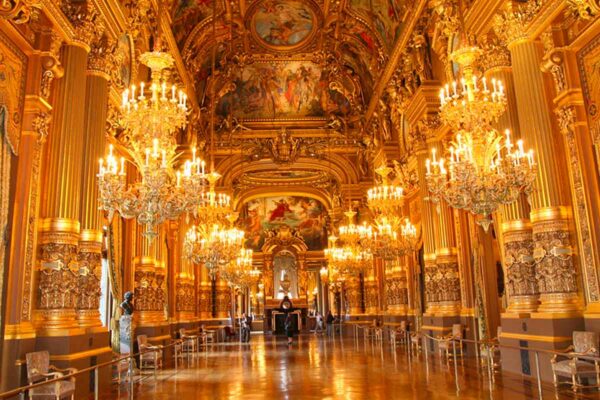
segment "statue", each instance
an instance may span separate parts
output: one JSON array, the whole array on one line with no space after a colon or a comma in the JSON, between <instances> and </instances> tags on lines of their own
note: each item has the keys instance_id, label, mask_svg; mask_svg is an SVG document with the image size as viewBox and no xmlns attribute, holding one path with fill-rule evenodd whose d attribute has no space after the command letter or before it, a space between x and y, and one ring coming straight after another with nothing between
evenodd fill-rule
<instances>
[{"instance_id":1,"label":"statue","mask_svg":"<svg viewBox=\"0 0 600 400\"><path fill-rule=\"evenodd\" d=\"M127 292L126 292L124 296L124 300L120 305L124 315L130 316L133 314L134 310L134 306L132 302L133 298L133 293L129 291Z\"/></svg>"},{"instance_id":2,"label":"statue","mask_svg":"<svg viewBox=\"0 0 600 400\"><path fill-rule=\"evenodd\" d=\"M132 302L134 293L127 291L124 296L124 301L120 304L120 308L123 310L123 314L120 318L119 323L119 331L120 353L123 354L130 354L133 348L133 318L134 306Z\"/></svg>"}]
</instances>

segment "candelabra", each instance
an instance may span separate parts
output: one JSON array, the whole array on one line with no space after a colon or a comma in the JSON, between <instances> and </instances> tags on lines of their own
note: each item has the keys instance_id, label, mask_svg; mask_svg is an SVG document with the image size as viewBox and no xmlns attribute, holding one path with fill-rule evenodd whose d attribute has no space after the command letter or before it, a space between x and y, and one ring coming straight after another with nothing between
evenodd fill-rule
<instances>
[{"instance_id":1,"label":"candelabra","mask_svg":"<svg viewBox=\"0 0 600 400\"><path fill-rule=\"evenodd\" d=\"M209 187L208 191L201 193L201 198L200 205L197 212L197 217L200 224L211 225L221 223L230 216L234 216L231 207L231 197L223 193L217 193L215 189L216 182L221 178L220 174L214 171L206 175L206 179Z\"/></svg>"},{"instance_id":2,"label":"candelabra","mask_svg":"<svg viewBox=\"0 0 600 400\"><path fill-rule=\"evenodd\" d=\"M345 245L353 247L362 246L366 245L367 242L373 238L373 227L364 222L362 225L357 225L353 222L356 212L349 210L344 213L348 220L347 225L343 225L339 227L339 238Z\"/></svg>"},{"instance_id":3,"label":"candelabra","mask_svg":"<svg viewBox=\"0 0 600 400\"><path fill-rule=\"evenodd\" d=\"M532 149L525 153L522 139L514 146L510 138L510 133L507 129L505 141L495 130L490 130L484 135L474 135L470 131L457 134L455 143L450 148L450 158L448 163L442 158L437 159L436 150L432 150L432 160L426 160L428 190L432 193L431 199L436 202L443 197L451 207L467 210L484 217L477 222L487 231L491 221L490 216L500 205L514 202L522 192L527 195L531 193L536 174L536 166Z\"/></svg>"}]
</instances>

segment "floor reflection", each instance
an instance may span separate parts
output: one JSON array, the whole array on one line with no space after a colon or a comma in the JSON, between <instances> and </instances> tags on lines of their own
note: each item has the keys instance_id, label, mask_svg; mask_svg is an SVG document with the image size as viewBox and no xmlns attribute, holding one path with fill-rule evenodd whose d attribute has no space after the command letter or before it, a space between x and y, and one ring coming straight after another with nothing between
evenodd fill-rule
<instances>
[{"instance_id":1,"label":"floor reflection","mask_svg":"<svg viewBox=\"0 0 600 400\"><path fill-rule=\"evenodd\" d=\"M371 400L388 399L505 399L514 400L538 398L537 386L532 382L513 377L497 375L491 391L488 377L477 369L476 363L468 359L459 364L459 391L457 391L453 367L437 358L424 359L422 354L412 354L404 347L392 348L386 344L350 340L329 339L312 335L300 336L289 349L284 339L254 335L250 344L228 343L213 346L213 350L201 353L177 371L164 369L155 376L149 373L134 385L134 397L142 399L314 399L367 399ZM567 388L558 393L550 386L545 386L544 399L563 399L574 398ZM128 384L123 384L102 398L128 399ZM588 393L576 397L600 399L597 393Z\"/></svg>"}]
</instances>

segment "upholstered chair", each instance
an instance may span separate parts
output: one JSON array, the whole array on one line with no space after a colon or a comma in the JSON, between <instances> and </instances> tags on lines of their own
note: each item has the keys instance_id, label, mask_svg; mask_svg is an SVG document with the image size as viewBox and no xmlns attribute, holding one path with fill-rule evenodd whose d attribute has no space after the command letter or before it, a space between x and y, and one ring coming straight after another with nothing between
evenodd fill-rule
<instances>
[{"instance_id":1,"label":"upholstered chair","mask_svg":"<svg viewBox=\"0 0 600 400\"><path fill-rule=\"evenodd\" d=\"M49 351L40 351L26 354L28 384L32 384L60 377L78 371L73 368L59 369L49 364ZM75 387L76 381L74 377L70 378L34 388L29 391L30 398L57 399L62 399L67 398L74 399Z\"/></svg>"},{"instance_id":2,"label":"upholstered chair","mask_svg":"<svg viewBox=\"0 0 600 400\"><path fill-rule=\"evenodd\" d=\"M415 348L416 351L419 351L422 344L422 340L424 340L423 334L419 331L410 334L410 345Z\"/></svg>"},{"instance_id":3,"label":"upholstered chair","mask_svg":"<svg viewBox=\"0 0 600 400\"><path fill-rule=\"evenodd\" d=\"M457 353L463 358L462 342L461 341L463 337L462 331L463 329L461 324L453 324L451 334L447 336L440 339L438 343L438 350L441 357L444 352L447 360L450 358L450 354L453 353L453 346L456 346Z\"/></svg>"},{"instance_id":4,"label":"upholstered chair","mask_svg":"<svg viewBox=\"0 0 600 400\"><path fill-rule=\"evenodd\" d=\"M589 384L590 380L594 380L594 386L600 385L600 366L597 359L599 356L598 346L599 342L598 334L594 332L573 331L573 345L566 349L563 354L555 354L551 360L555 387L560 384L559 377L565 377L570 379L566 382L571 382L572 390L575 392L584 387L582 383L582 378L587 381L587 386L593 386Z\"/></svg>"},{"instance_id":5,"label":"upholstered chair","mask_svg":"<svg viewBox=\"0 0 600 400\"><path fill-rule=\"evenodd\" d=\"M156 372L157 369L162 367L162 346L149 345L147 335L138 335L137 338L138 348L140 353L140 369L152 369Z\"/></svg>"}]
</instances>

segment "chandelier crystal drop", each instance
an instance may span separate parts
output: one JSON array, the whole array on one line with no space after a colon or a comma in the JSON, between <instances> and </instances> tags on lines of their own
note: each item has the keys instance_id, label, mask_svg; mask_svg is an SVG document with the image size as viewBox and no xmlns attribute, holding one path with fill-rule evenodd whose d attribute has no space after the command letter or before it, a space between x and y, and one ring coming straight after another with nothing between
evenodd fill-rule
<instances>
[{"instance_id":1,"label":"chandelier crystal drop","mask_svg":"<svg viewBox=\"0 0 600 400\"><path fill-rule=\"evenodd\" d=\"M509 204L517 200L521 192L528 196L533 188L537 168L532 149L526 152L523 147L523 140L518 140L516 147L512 142L508 129L504 139L495 130L491 130L485 135L474 135L468 131L457 134L455 143L449 148L450 156L449 161L437 157L436 150L432 149L432 160L426 160L428 189L434 202L444 199L451 207L468 210L472 213L484 216L477 222L487 231L491 221L490 216L501 205Z\"/></svg>"}]
</instances>

